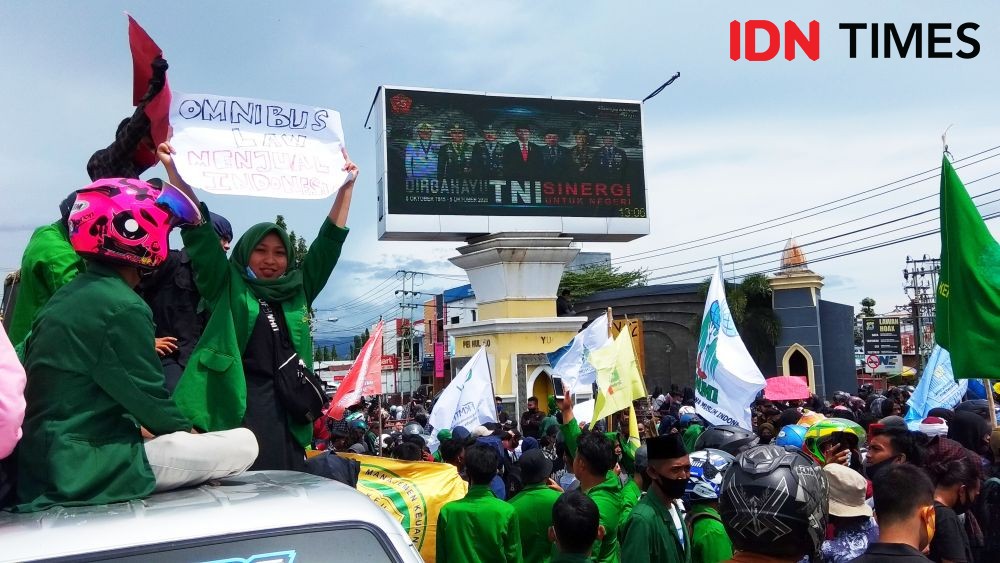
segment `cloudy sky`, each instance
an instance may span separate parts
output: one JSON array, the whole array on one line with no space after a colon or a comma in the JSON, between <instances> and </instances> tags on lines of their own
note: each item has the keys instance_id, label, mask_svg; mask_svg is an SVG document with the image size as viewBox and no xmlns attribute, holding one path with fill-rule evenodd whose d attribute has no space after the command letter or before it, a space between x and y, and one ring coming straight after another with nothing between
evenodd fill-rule
<instances>
[{"instance_id":1,"label":"cloudy sky","mask_svg":"<svg viewBox=\"0 0 1000 563\"><path fill-rule=\"evenodd\" d=\"M388 0L366 2L161 2L5 2L0 8L0 64L5 76L0 101L5 123L0 141L3 204L0 224L0 272L15 269L32 228L55 219L57 204L68 191L87 184L85 164L91 152L108 144L120 119L130 113L131 67L123 10L132 13L166 52L171 86L180 91L237 95L330 107L341 111L349 150L362 169L349 224L352 230L343 258L318 304L340 319L329 331L343 331L391 309L402 281L389 279L400 268L444 275L416 277L417 289L429 292L460 284L461 271L448 264L456 243L377 242L374 180L375 134L362 125L379 84L560 96L640 99L678 70L682 78L645 105L645 154L652 234L630 243L584 245L584 250L609 252L624 268L646 267L657 284L701 279L718 255L736 275L775 268L777 253L790 235L804 244L853 231L859 232L803 247L813 259L936 229L936 211L884 225L887 221L935 208L942 132L953 123L947 140L957 160L1000 145L996 99L1000 53L1000 9L991 2L837 2L835 6L787 1L742 3L592 2L463 2ZM938 255L940 243L935 235L892 246L812 264L826 279L824 298L854 304L867 295L876 299L880 313L906 301L901 273L907 256ZM848 35L839 22L891 22L906 30L911 23L952 23L950 51L965 49L953 29L972 21L982 50L975 59L928 59L924 25L924 58L870 59L870 32L859 33L859 58L848 58ZM753 63L728 59L730 20L819 21L821 28L821 58ZM238 232L281 211L292 229L313 236L329 203L205 196L213 207L231 218ZM972 195L1000 188L999 148L957 163ZM1000 193L981 197L984 213L1000 212ZM815 207L812 211L718 237L706 238Z\"/></svg>"}]
</instances>

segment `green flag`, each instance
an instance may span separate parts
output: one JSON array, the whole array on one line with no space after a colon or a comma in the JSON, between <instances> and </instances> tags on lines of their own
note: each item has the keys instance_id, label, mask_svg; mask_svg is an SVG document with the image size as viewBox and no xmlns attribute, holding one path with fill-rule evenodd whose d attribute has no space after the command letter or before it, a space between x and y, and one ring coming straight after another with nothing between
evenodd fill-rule
<instances>
[{"instance_id":1,"label":"green flag","mask_svg":"<svg viewBox=\"0 0 1000 563\"><path fill-rule=\"evenodd\" d=\"M951 164L945 156L942 163L940 197L941 244L941 271L937 290L936 323L935 329L937 343L950 353L955 378L986 378L1000 376L1000 247L989 231L983 219Z\"/></svg>"}]
</instances>

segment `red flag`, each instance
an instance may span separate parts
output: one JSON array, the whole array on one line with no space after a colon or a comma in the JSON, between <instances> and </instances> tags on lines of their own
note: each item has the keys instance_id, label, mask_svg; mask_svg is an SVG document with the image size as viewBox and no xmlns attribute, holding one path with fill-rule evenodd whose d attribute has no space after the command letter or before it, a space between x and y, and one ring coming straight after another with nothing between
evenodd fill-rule
<instances>
[{"instance_id":1,"label":"red flag","mask_svg":"<svg viewBox=\"0 0 1000 563\"><path fill-rule=\"evenodd\" d=\"M133 105L138 105L147 91L152 74L151 62L162 55L162 51L131 15L126 14L129 20L128 36L133 62ZM144 111L151 123L151 135L155 144L168 140L169 122L169 111L171 96L169 86L165 79L163 89L147 103Z\"/></svg>"},{"instance_id":2,"label":"red flag","mask_svg":"<svg viewBox=\"0 0 1000 563\"><path fill-rule=\"evenodd\" d=\"M381 394L382 390L381 381L381 365L383 337L383 321L380 320L349 370L348 374L340 385L330 404L327 414L329 418L338 420L343 418L345 409L360 402L362 397Z\"/></svg>"}]
</instances>

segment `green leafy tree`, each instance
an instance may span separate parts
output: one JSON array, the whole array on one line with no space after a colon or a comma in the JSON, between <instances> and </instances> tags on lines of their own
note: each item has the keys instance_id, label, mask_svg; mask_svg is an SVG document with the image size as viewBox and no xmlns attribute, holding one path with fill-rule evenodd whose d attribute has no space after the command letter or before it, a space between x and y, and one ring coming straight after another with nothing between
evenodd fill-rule
<instances>
[{"instance_id":1,"label":"green leafy tree","mask_svg":"<svg viewBox=\"0 0 1000 563\"><path fill-rule=\"evenodd\" d=\"M619 268L605 263L589 265L579 269L565 271L561 279L559 289L560 294L565 290L569 290L572 296L576 299L584 298L598 291L646 285L648 273L645 269L623 271Z\"/></svg>"},{"instance_id":2,"label":"green leafy tree","mask_svg":"<svg viewBox=\"0 0 1000 563\"><path fill-rule=\"evenodd\" d=\"M781 334L781 322L773 310L772 299L772 292L767 275L758 273L745 276L739 283L726 282L726 298L735 324L740 336L756 364L764 370L770 371L775 347ZM698 293L702 299L706 298L711 281L710 277L702 285ZM698 316L695 323L690 328L695 335L699 334L703 317Z\"/></svg>"},{"instance_id":3,"label":"green leafy tree","mask_svg":"<svg viewBox=\"0 0 1000 563\"><path fill-rule=\"evenodd\" d=\"M330 360L335 361L339 360L338 354L337 351L336 346L330 346L329 351Z\"/></svg>"},{"instance_id":4,"label":"green leafy tree","mask_svg":"<svg viewBox=\"0 0 1000 563\"><path fill-rule=\"evenodd\" d=\"M862 346L863 342L862 319L865 317L872 317L876 316L874 308L876 301L869 297L865 297L860 302L861 307L859 312L856 316L856 320L854 328L854 340L855 346Z\"/></svg>"}]
</instances>

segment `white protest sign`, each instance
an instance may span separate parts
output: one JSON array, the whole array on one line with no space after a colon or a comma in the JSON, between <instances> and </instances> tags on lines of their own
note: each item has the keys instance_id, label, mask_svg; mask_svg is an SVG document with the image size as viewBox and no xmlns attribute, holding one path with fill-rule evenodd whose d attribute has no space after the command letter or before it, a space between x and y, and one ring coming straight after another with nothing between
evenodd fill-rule
<instances>
[{"instance_id":1,"label":"white protest sign","mask_svg":"<svg viewBox=\"0 0 1000 563\"><path fill-rule=\"evenodd\" d=\"M347 179L343 154L344 137L339 113L331 109L248 98L198 94L186 94L173 91L169 115L172 131L171 143L176 151L175 161L180 173L189 184L213 194L269 197L292 199L323 199L335 194Z\"/></svg>"}]
</instances>

